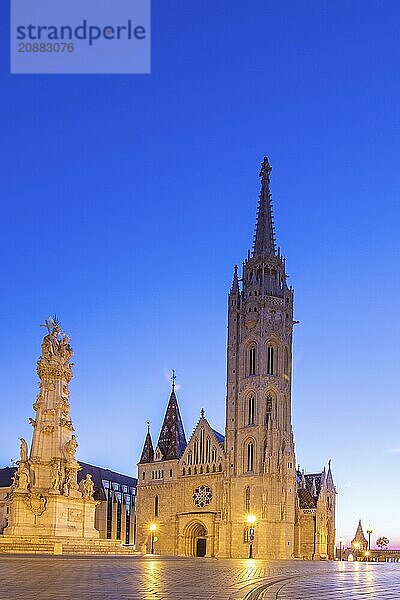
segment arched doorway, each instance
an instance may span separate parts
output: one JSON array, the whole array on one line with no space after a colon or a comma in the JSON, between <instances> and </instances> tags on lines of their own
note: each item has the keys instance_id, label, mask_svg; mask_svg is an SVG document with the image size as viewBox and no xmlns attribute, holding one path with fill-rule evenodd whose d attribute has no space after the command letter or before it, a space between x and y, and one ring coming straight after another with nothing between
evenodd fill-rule
<instances>
[{"instance_id":1,"label":"arched doorway","mask_svg":"<svg viewBox=\"0 0 400 600\"><path fill-rule=\"evenodd\" d=\"M185 556L191 556L204 557L207 553L207 531L205 527L202 523L196 521L188 524L184 531L184 540Z\"/></svg>"}]
</instances>

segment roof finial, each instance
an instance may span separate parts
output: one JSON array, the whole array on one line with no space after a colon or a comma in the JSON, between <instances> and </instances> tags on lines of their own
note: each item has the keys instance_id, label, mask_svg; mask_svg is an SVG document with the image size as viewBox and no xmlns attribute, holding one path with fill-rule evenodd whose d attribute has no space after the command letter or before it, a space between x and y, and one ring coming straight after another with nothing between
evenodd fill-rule
<instances>
[{"instance_id":1,"label":"roof finial","mask_svg":"<svg viewBox=\"0 0 400 600\"><path fill-rule=\"evenodd\" d=\"M151 422L147 421L147 432L149 435L150 431L150 423Z\"/></svg>"},{"instance_id":2,"label":"roof finial","mask_svg":"<svg viewBox=\"0 0 400 600\"><path fill-rule=\"evenodd\" d=\"M204 408L202 408L200 414L201 418L204 418L205 414Z\"/></svg>"},{"instance_id":3,"label":"roof finial","mask_svg":"<svg viewBox=\"0 0 400 600\"><path fill-rule=\"evenodd\" d=\"M172 384L172 392L174 392L175 388L175 382L176 378L175 371L176 370L172 369L172 378L171 376Z\"/></svg>"}]
</instances>

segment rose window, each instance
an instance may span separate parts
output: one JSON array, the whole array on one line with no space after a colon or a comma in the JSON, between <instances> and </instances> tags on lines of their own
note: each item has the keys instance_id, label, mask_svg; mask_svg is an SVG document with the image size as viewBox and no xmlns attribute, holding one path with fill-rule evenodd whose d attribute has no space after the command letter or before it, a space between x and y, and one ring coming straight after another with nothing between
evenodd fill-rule
<instances>
[{"instance_id":1,"label":"rose window","mask_svg":"<svg viewBox=\"0 0 400 600\"><path fill-rule=\"evenodd\" d=\"M193 501L196 506L202 508L206 506L211 503L212 497L212 489L205 485L202 485L194 490L193 497Z\"/></svg>"}]
</instances>

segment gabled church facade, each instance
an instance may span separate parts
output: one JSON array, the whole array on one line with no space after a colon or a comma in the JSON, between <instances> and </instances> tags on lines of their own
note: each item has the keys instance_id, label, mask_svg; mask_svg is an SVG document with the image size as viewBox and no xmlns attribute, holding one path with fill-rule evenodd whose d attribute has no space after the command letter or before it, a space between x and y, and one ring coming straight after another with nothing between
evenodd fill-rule
<instances>
[{"instance_id":1,"label":"gabled church facade","mask_svg":"<svg viewBox=\"0 0 400 600\"><path fill-rule=\"evenodd\" d=\"M276 247L270 189L270 165L266 157L261 166L261 188L253 250L244 262L241 283L236 266L228 299L227 381L225 436L214 430L202 412L191 438L187 443L176 395L174 383L158 441L155 450L148 430L138 468L137 511L137 550L161 554L195 556L277 558L333 559L335 542L335 489L329 464L328 472L307 475L297 470L291 420L292 348L294 289L287 287L285 261Z\"/></svg>"}]
</instances>

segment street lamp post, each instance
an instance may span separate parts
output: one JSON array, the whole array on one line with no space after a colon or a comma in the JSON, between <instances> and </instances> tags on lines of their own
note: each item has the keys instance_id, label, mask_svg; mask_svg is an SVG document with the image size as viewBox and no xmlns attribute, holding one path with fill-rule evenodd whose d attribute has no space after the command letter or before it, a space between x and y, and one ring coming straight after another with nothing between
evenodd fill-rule
<instances>
[{"instance_id":1,"label":"street lamp post","mask_svg":"<svg viewBox=\"0 0 400 600\"><path fill-rule=\"evenodd\" d=\"M253 545L255 533L255 530L254 525L256 521L256 517L253 515L248 515L247 518L247 522L249 525L248 533L249 535L249 559L253 559Z\"/></svg>"},{"instance_id":2,"label":"street lamp post","mask_svg":"<svg viewBox=\"0 0 400 600\"><path fill-rule=\"evenodd\" d=\"M149 528L150 529L151 539L151 554L154 554L154 538L155 532L157 528L156 524L152 523Z\"/></svg>"},{"instance_id":3,"label":"street lamp post","mask_svg":"<svg viewBox=\"0 0 400 600\"><path fill-rule=\"evenodd\" d=\"M370 526L368 530L367 529L368 539L368 552L367 557L368 555L368 560L369 562L369 558L371 549L371 535L373 531L372 530Z\"/></svg>"},{"instance_id":4,"label":"street lamp post","mask_svg":"<svg viewBox=\"0 0 400 600\"><path fill-rule=\"evenodd\" d=\"M343 539L341 536L339 539L339 560L342 561L342 553Z\"/></svg>"}]
</instances>

